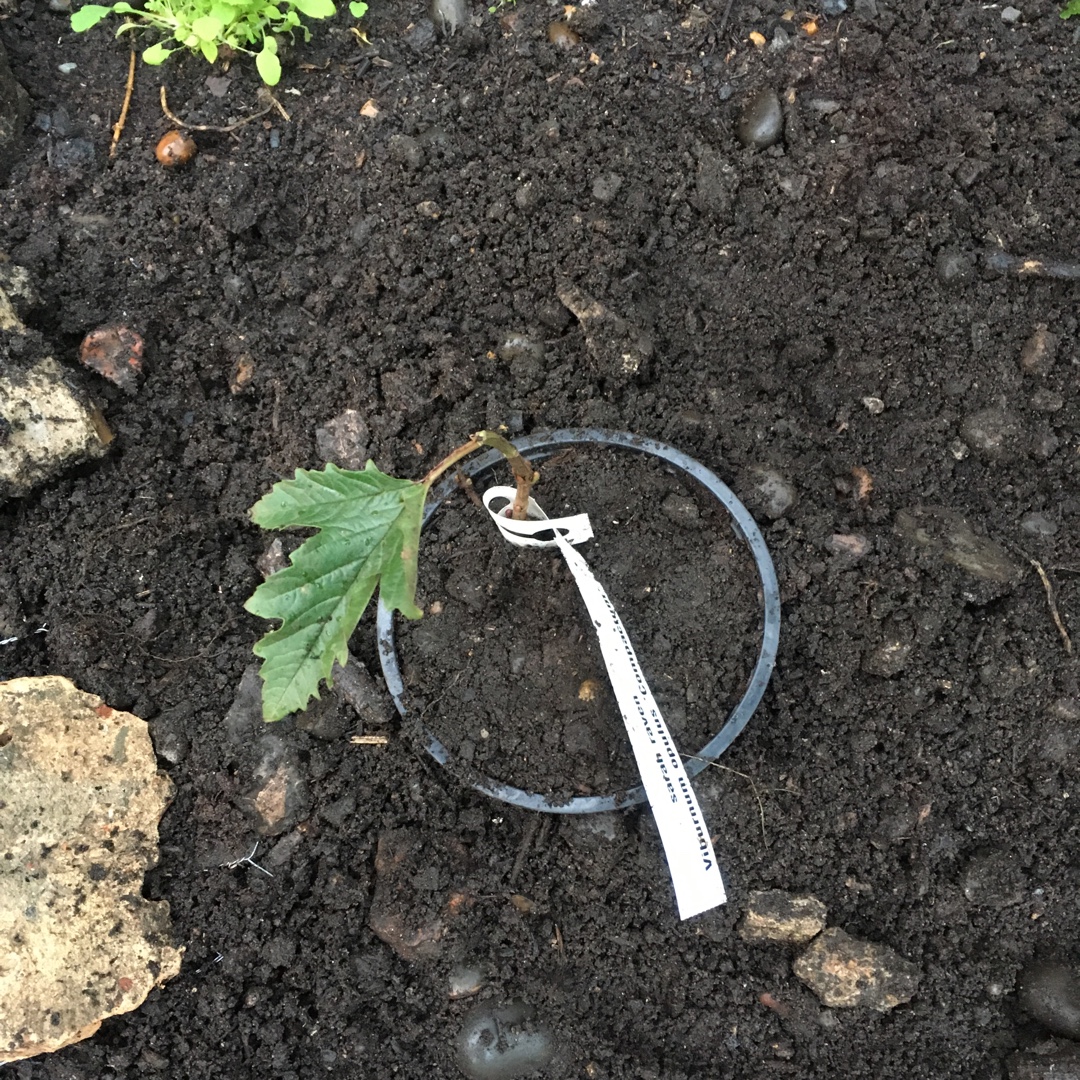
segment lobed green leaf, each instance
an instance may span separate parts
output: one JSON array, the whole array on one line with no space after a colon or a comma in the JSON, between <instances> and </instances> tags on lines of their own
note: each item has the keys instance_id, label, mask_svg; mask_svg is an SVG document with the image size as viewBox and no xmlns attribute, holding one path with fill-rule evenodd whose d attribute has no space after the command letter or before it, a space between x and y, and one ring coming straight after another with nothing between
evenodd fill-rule
<instances>
[{"instance_id":1,"label":"lobed green leaf","mask_svg":"<svg viewBox=\"0 0 1080 1080\"><path fill-rule=\"evenodd\" d=\"M113 12L113 7L94 4L87 4L72 13L70 23L73 31L81 32L91 28Z\"/></svg>"},{"instance_id":2,"label":"lobed green leaf","mask_svg":"<svg viewBox=\"0 0 1080 1080\"><path fill-rule=\"evenodd\" d=\"M282 625L261 638L253 651L262 658L263 718L270 722L307 707L310 698L319 696L319 682L329 682L334 662L346 663L348 641L377 587L383 603L410 618L421 617L415 602L418 542L427 486L385 475L369 461L362 472L343 470L330 463L323 471L298 470L294 480L280 482L251 509L252 520L266 528L310 527L321 530L292 554L291 564L262 583L244 606L253 614L282 621Z\"/></svg>"}]
</instances>

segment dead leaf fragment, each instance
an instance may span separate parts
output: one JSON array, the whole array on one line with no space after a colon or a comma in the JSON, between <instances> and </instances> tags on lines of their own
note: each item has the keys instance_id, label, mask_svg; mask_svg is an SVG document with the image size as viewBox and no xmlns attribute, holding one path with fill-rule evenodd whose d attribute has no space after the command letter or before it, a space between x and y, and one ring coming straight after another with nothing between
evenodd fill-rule
<instances>
[{"instance_id":1,"label":"dead leaf fragment","mask_svg":"<svg viewBox=\"0 0 1080 1080\"><path fill-rule=\"evenodd\" d=\"M360 109L360 115L372 119L378 116L380 111L374 99L368 99Z\"/></svg>"}]
</instances>

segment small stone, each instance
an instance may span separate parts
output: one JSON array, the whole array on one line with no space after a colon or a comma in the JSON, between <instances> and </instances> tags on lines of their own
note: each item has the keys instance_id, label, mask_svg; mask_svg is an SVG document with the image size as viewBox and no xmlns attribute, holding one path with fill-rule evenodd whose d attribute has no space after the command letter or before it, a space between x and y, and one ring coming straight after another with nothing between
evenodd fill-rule
<instances>
[{"instance_id":1,"label":"small stone","mask_svg":"<svg viewBox=\"0 0 1080 1080\"><path fill-rule=\"evenodd\" d=\"M671 522L686 528L696 528L700 526L700 510L695 499L675 493L671 493L662 500L661 511Z\"/></svg>"},{"instance_id":2,"label":"small stone","mask_svg":"<svg viewBox=\"0 0 1080 1080\"><path fill-rule=\"evenodd\" d=\"M936 270L939 281L946 286L959 287L967 284L974 278L974 262L966 255L957 249L947 249L940 252L936 260Z\"/></svg>"},{"instance_id":3,"label":"small stone","mask_svg":"<svg viewBox=\"0 0 1080 1080\"><path fill-rule=\"evenodd\" d=\"M457 1067L471 1080L513 1080L540 1071L551 1061L555 1051L554 1039L548 1025L536 1020L535 1009L520 1002L502 1006L486 1003L478 1006L469 1013L456 1040Z\"/></svg>"},{"instance_id":4,"label":"small stone","mask_svg":"<svg viewBox=\"0 0 1080 1080\"><path fill-rule=\"evenodd\" d=\"M865 556L871 549L870 541L865 537L858 534L833 534L826 542L826 548L834 555L855 561Z\"/></svg>"},{"instance_id":5,"label":"small stone","mask_svg":"<svg viewBox=\"0 0 1080 1080\"><path fill-rule=\"evenodd\" d=\"M288 565L288 558L285 554L283 544L280 537L275 537L262 554L256 560L256 567L265 579Z\"/></svg>"},{"instance_id":6,"label":"small stone","mask_svg":"<svg viewBox=\"0 0 1080 1080\"><path fill-rule=\"evenodd\" d=\"M848 7L847 0L822 0L822 13L829 16L835 16L840 15L846 12Z\"/></svg>"},{"instance_id":7,"label":"small stone","mask_svg":"<svg viewBox=\"0 0 1080 1080\"><path fill-rule=\"evenodd\" d=\"M100 412L67 382L63 369L53 358L47 357L22 374L13 364L6 368L7 356L0 356L0 417L4 418L3 437L0 441L0 503L7 497L21 495L75 463L104 456L113 436ZM0 292L0 330L4 327L4 295Z\"/></svg>"},{"instance_id":8,"label":"small stone","mask_svg":"<svg viewBox=\"0 0 1080 1080\"><path fill-rule=\"evenodd\" d=\"M580 36L566 23L561 21L556 21L549 24L547 28L547 37L549 42L562 48L569 49L579 44L581 40Z\"/></svg>"},{"instance_id":9,"label":"small stone","mask_svg":"<svg viewBox=\"0 0 1080 1080\"><path fill-rule=\"evenodd\" d=\"M1045 514L1038 512L1033 512L1025 515L1021 521L1021 530L1029 535L1041 538L1049 538L1055 535L1058 530L1057 524Z\"/></svg>"},{"instance_id":10,"label":"small stone","mask_svg":"<svg viewBox=\"0 0 1080 1080\"><path fill-rule=\"evenodd\" d=\"M346 470L361 470L369 454L368 446L370 435L369 428L362 414L352 409L347 409L326 424L316 429L315 437L317 454L327 463L333 462Z\"/></svg>"},{"instance_id":11,"label":"small stone","mask_svg":"<svg viewBox=\"0 0 1080 1080\"><path fill-rule=\"evenodd\" d=\"M747 910L738 928L739 936L748 941L766 940L801 945L809 941L824 929L827 915L826 905L814 896L806 894L798 895L779 890L753 891L749 894Z\"/></svg>"},{"instance_id":12,"label":"small stone","mask_svg":"<svg viewBox=\"0 0 1080 1080\"><path fill-rule=\"evenodd\" d=\"M1023 347L1020 359L1020 366L1025 373L1038 376L1048 375L1055 362L1059 341L1058 336L1050 332L1046 324L1036 324L1035 330Z\"/></svg>"},{"instance_id":13,"label":"small stone","mask_svg":"<svg viewBox=\"0 0 1080 1080\"><path fill-rule=\"evenodd\" d=\"M1018 9L1010 5L1005 7L1001 12L1000 17L1003 22L1009 25L1014 25L1022 18L1022 12Z\"/></svg>"},{"instance_id":14,"label":"small stone","mask_svg":"<svg viewBox=\"0 0 1080 1080\"><path fill-rule=\"evenodd\" d=\"M784 516L796 506L798 501L798 494L793 484L777 470L768 466L752 466L744 472L740 486L751 509L762 513L773 521Z\"/></svg>"},{"instance_id":15,"label":"small stone","mask_svg":"<svg viewBox=\"0 0 1080 1080\"><path fill-rule=\"evenodd\" d=\"M1027 883L1018 859L1011 851L991 850L976 854L968 863L961 876L960 885L966 900L975 906L996 909L1002 909L1022 903L1027 895Z\"/></svg>"},{"instance_id":16,"label":"small stone","mask_svg":"<svg viewBox=\"0 0 1080 1080\"><path fill-rule=\"evenodd\" d=\"M503 340L496 350L497 356L505 362L513 364L538 364L544 359L545 351L543 343L523 334L512 334Z\"/></svg>"},{"instance_id":17,"label":"small stone","mask_svg":"<svg viewBox=\"0 0 1080 1080\"><path fill-rule=\"evenodd\" d=\"M880 1012L886 1012L910 1000L916 992L920 979L920 969L889 947L856 939L838 928L823 931L794 963L794 973L829 1007L868 1007Z\"/></svg>"},{"instance_id":18,"label":"small stone","mask_svg":"<svg viewBox=\"0 0 1080 1080\"><path fill-rule=\"evenodd\" d=\"M388 147L391 159L412 171L419 169L425 164L426 159L423 149L415 138L402 134L395 134L388 139Z\"/></svg>"},{"instance_id":19,"label":"small stone","mask_svg":"<svg viewBox=\"0 0 1080 1080\"><path fill-rule=\"evenodd\" d=\"M746 101L740 114L736 127L736 136L744 146L762 150L772 146L780 141L783 131L783 112L779 97L773 89L765 87L759 90Z\"/></svg>"},{"instance_id":20,"label":"small stone","mask_svg":"<svg viewBox=\"0 0 1080 1080\"><path fill-rule=\"evenodd\" d=\"M1001 584L1013 584L1022 574L1022 570L999 545L988 539L977 535L966 520L956 512L943 508L918 507L898 512L896 519L896 529L903 537L980 579Z\"/></svg>"},{"instance_id":21,"label":"small stone","mask_svg":"<svg viewBox=\"0 0 1080 1080\"><path fill-rule=\"evenodd\" d=\"M986 460L1001 461L1014 457L1017 453L1022 432L1020 424L1012 415L999 408L988 408L970 415L964 419L961 429L961 436L970 448Z\"/></svg>"},{"instance_id":22,"label":"small stone","mask_svg":"<svg viewBox=\"0 0 1080 1080\"><path fill-rule=\"evenodd\" d=\"M862 662L862 668L866 673L885 678L893 678L906 668L915 644L911 639L910 633L899 627L889 632L884 640L866 654Z\"/></svg>"},{"instance_id":23,"label":"small stone","mask_svg":"<svg viewBox=\"0 0 1080 1080\"><path fill-rule=\"evenodd\" d=\"M416 209L418 214L423 217L434 220L439 218L441 214L441 210L438 204L430 200L426 200L416 205Z\"/></svg>"},{"instance_id":24,"label":"small stone","mask_svg":"<svg viewBox=\"0 0 1080 1080\"><path fill-rule=\"evenodd\" d=\"M1071 967L1057 961L1043 960L1030 964L1021 974L1018 1001L1024 1011L1041 1023L1054 1034L1080 1041L1080 980Z\"/></svg>"},{"instance_id":25,"label":"small stone","mask_svg":"<svg viewBox=\"0 0 1080 1080\"><path fill-rule=\"evenodd\" d=\"M74 62L66 62L58 65L57 71L64 75L69 75L74 73L77 69L78 65Z\"/></svg>"},{"instance_id":26,"label":"small stone","mask_svg":"<svg viewBox=\"0 0 1080 1080\"><path fill-rule=\"evenodd\" d=\"M862 398L862 404L871 415L879 415L883 413L885 409L885 404L882 399L870 396Z\"/></svg>"},{"instance_id":27,"label":"small stone","mask_svg":"<svg viewBox=\"0 0 1080 1080\"><path fill-rule=\"evenodd\" d=\"M529 211L534 209L540 204L542 197L542 190L538 181L530 180L518 188L514 196L515 205L522 211Z\"/></svg>"},{"instance_id":28,"label":"small stone","mask_svg":"<svg viewBox=\"0 0 1080 1080\"><path fill-rule=\"evenodd\" d=\"M1041 412L1052 413L1060 411L1064 406L1064 397L1059 393L1041 388L1033 394L1031 400L1031 406L1033 410Z\"/></svg>"},{"instance_id":29,"label":"small stone","mask_svg":"<svg viewBox=\"0 0 1080 1080\"><path fill-rule=\"evenodd\" d=\"M424 840L418 831L400 829L383 831L378 838L375 859L376 880L368 915L368 926L376 936L407 961L430 960L440 955L448 930L444 913L428 895L435 891L428 889L419 890L415 881L426 869L429 873L436 867L427 855Z\"/></svg>"},{"instance_id":30,"label":"small stone","mask_svg":"<svg viewBox=\"0 0 1080 1080\"><path fill-rule=\"evenodd\" d=\"M79 360L84 365L129 393L135 393L143 376L143 341L140 335L129 327L119 324L98 327L87 334L80 345Z\"/></svg>"},{"instance_id":31,"label":"small stone","mask_svg":"<svg viewBox=\"0 0 1080 1080\"><path fill-rule=\"evenodd\" d=\"M592 187L592 195L597 201L606 204L614 200L623 185L623 177L613 173L608 173L600 175L594 181Z\"/></svg>"},{"instance_id":32,"label":"small stone","mask_svg":"<svg viewBox=\"0 0 1080 1080\"><path fill-rule=\"evenodd\" d=\"M448 995L451 1000L458 1000L473 996L482 989L485 981L480 968L470 964L459 964L452 968L448 976Z\"/></svg>"}]
</instances>

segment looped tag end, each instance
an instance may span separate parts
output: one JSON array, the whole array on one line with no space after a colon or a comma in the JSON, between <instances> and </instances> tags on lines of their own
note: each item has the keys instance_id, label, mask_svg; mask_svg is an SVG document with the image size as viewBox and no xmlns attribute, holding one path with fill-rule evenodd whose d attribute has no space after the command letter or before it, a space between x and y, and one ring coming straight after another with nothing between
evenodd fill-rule
<instances>
[{"instance_id":1,"label":"looped tag end","mask_svg":"<svg viewBox=\"0 0 1080 1080\"><path fill-rule=\"evenodd\" d=\"M550 519L536 501L530 497L527 507L528 519L523 521L514 520L507 516L516 495L516 489L509 487L496 486L486 490L483 495L483 501L493 521L506 541L518 547L536 547L540 548L557 546L560 540L575 545L592 539L594 534L587 514L580 514L564 518Z\"/></svg>"}]
</instances>

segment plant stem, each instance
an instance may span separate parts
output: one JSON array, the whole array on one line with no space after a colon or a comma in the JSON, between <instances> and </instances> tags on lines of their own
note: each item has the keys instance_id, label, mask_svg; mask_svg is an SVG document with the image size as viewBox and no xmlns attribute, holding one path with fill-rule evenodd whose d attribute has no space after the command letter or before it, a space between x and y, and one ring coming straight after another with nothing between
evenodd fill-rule
<instances>
[{"instance_id":1,"label":"plant stem","mask_svg":"<svg viewBox=\"0 0 1080 1080\"><path fill-rule=\"evenodd\" d=\"M476 433L466 442L451 452L427 473L420 483L429 488L441 476L461 460L482 447L490 447L499 451L506 459L515 477L517 492L513 505L512 516L514 520L525 520L530 491L538 476L531 465L511 442L496 432L484 430Z\"/></svg>"}]
</instances>

